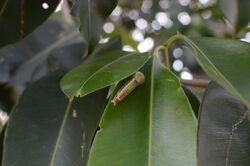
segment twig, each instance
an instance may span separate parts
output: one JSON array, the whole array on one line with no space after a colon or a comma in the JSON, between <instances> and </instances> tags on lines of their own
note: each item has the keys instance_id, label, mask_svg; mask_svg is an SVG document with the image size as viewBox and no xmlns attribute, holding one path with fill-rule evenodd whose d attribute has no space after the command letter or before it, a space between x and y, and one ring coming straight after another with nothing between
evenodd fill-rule
<instances>
[{"instance_id":1,"label":"twig","mask_svg":"<svg viewBox=\"0 0 250 166\"><path fill-rule=\"evenodd\" d=\"M191 80L181 79L181 83L184 85L189 86L203 88L207 88L208 85L210 81L209 80L205 80L197 79Z\"/></svg>"}]
</instances>

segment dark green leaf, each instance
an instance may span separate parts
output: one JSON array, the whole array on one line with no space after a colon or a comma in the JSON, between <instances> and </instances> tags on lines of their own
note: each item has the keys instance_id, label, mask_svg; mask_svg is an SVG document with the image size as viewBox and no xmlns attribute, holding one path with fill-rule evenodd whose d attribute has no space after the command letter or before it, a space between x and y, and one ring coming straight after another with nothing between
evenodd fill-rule
<instances>
[{"instance_id":1,"label":"dark green leaf","mask_svg":"<svg viewBox=\"0 0 250 166\"><path fill-rule=\"evenodd\" d=\"M11 0L2 0L0 3L0 47L17 41L31 33L31 32L46 20L55 9L60 1L61 0L42 0L38 1L34 0L17 0L19 1ZM44 8L47 4L48 8L46 9Z\"/></svg>"},{"instance_id":2,"label":"dark green leaf","mask_svg":"<svg viewBox=\"0 0 250 166\"><path fill-rule=\"evenodd\" d=\"M48 58L48 68L53 71L57 70L58 69L66 69L67 71L75 67L88 58L84 55L86 52L86 44L85 46L83 42L73 40L70 42L75 41L72 43L60 46L52 51L50 56ZM118 37L109 40L109 42L102 44L97 45L96 49L94 51L91 56L94 56L99 53L102 53L111 51L115 49L121 49L121 39ZM25 67L28 68L28 66Z\"/></svg>"},{"instance_id":3,"label":"dark green leaf","mask_svg":"<svg viewBox=\"0 0 250 166\"><path fill-rule=\"evenodd\" d=\"M109 41L109 42L102 44L97 45L95 50L93 52L91 56L95 56L94 55L106 52L109 52L115 50L121 50L122 48L122 43L120 35L119 37L116 36L112 38Z\"/></svg>"},{"instance_id":4,"label":"dark green leaf","mask_svg":"<svg viewBox=\"0 0 250 166\"><path fill-rule=\"evenodd\" d=\"M250 135L249 122L247 116L246 107L233 95L216 84L210 84L203 100L201 108L201 112L199 122L199 128L198 141L199 148L198 152L199 158L199 166L245 166L249 165L250 161Z\"/></svg>"},{"instance_id":5,"label":"dark green leaf","mask_svg":"<svg viewBox=\"0 0 250 166\"><path fill-rule=\"evenodd\" d=\"M35 58L38 53L43 51L44 49L48 47L53 43L58 40L60 34L64 31L63 26L61 22L56 20L48 20L40 27L33 33L23 40L17 43L4 48L0 49L0 81L1 83L6 82L13 82L14 84L18 84L23 83L25 79L29 81L31 76L28 74L34 72L33 65L29 62L28 68L24 74L22 74L16 79L18 71L19 68L23 68L20 66L22 65L34 58ZM39 61L40 64L40 60L35 60Z\"/></svg>"},{"instance_id":6,"label":"dark green leaf","mask_svg":"<svg viewBox=\"0 0 250 166\"><path fill-rule=\"evenodd\" d=\"M84 52L86 51L86 46L82 43L84 42L75 42L75 43L63 45L64 46L59 46L58 48L54 49L48 57L48 59L46 63L48 63L48 68L53 71L57 70L58 69L66 69L67 71L73 68L78 65L83 61L85 60L83 57Z\"/></svg>"},{"instance_id":7,"label":"dark green leaf","mask_svg":"<svg viewBox=\"0 0 250 166\"><path fill-rule=\"evenodd\" d=\"M195 53L194 56L198 62L205 71L210 77L228 90L232 93L240 98L240 100L250 108L250 79L249 75L250 71L249 65L250 59L250 44L236 40L232 40L211 38L191 38L191 40L186 37L182 37L193 49Z\"/></svg>"},{"instance_id":8,"label":"dark green leaf","mask_svg":"<svg viewBox=\"0 0 250 166\"><path fill-rule=\"evenodd\" d=\"M116 6L118 1L119 0L112 0L108 1L102 0L74 0L73 3L72 14L78 17L80 22L80 30L82 33L90 49L91 52L92 50L98 42L100 38L100 36L103 30L102 31L103 24L105 20L110 14Z\"/></svg>"},{"instance_id":9,"label":"dark green leaf","mask_svg":"<svg viewBox=\"0 0 250 166\"><path fill-rule=\"evenodd\" d=\"M125 52L119 51L113 51L106 53L101 53L84 62L80 65L68 73L64 76L61 82L61 86L63 91L69 98L73 98L75 96L84 96L99 89L103 88L116 83L132 74L140 69L146 62L149 58L147 54L131 53L129 54Z\"/></svg>"},{"instance_id":10,"label":"dark green leaf","mask_svg":"<svg viewBox=\"0 0 250 166\"><path fill-rule=\"evenodd\" d=\"M59 85L59 81L62 75L57 73L44 78L36 82L26 89L12 112L7 129L5 141L3 161L2 166L8 166L12 165L21 166L81 166L85 165L90 145L101 115L106 99L107 91L105 90L100 91L80 99L75 99L71 103L61 91Z\"/></svg>"},{"instance_id":11,"label":"dark green leaf","mask_svg":"<svg viewBox=\"0 0 250 166\"><path fill-rule=\"evenodd\" d=\"M3 148L4 144L3 146L4 142L6 128L6 124L3 128L3 126L1 126L0 141L0 161L2 161L3 155L3 150L4 146Z\"/></svg>"},{"instance_id":12,"label":"dark green leaf","mask_svg":"<svg viewBox=\"0 0 250 166\"><path fill-rule=\"evenodd\" d=\"M172 166L195 166L197 162L196 159L196 119L193 114L189 103L182 89L178 79L167 69L158 63L154 57L153 63L151 59L141 71L145 74L145 83L138 87L125 99L115 106L109 103L102 118L100 125L100 129L97 133L92 146L88 166L107 166L107 162L109 166ZM127 80L119 84L115 91L116 92Z\"/></svg>"},{"instance_id":13,"label":"dark green leaf","mask_svg":"<svg viewBox=\"0 0 250 166\"><path fill-rule=\"evenodd\" d=\"M14 89L6 84L0 84L0 110L2 109L4 111L9 113L11 109L15 103L16 98L13 96L15 96L15 92Z\"/></svg>"},{"instance_id":14,"label":"dark green leaf","mask_svg":"<svg viewBox=\"0 0 250 166\"><path fill-rule=\"evenodd\" d=\"M199 113L200 102L197 98L192 92L191 90L185 87L182 87L185 93L185 94L187 97L191 105L192 109L193 110L196 117L198 117Z\"/></svg>"},{"instance_id":15,"label":"dark green leaf","mask_svg":"<svg viewBox=\"0 0 250 166\"><path fill-rule=\"evenodd\" d=\"M69 41L69 43L78 39L76 39L79 34L75 31L73 32L68 34L68 35L58 39L58 40L52 43L47 47L33 55L30 59L27 60L17 68L17 69L14 76L11 81L12 81L12 84L17 84L24 83L30 81L36 80L41 77L48 73L49 68L47 65L48 56L49 56L52 51L56 48L61 48L67 44ZM75 54L71 56L77 56Z\"/></svg>"},{"instance_id":16,"label":"dark green leaf","mask_svg":"<svg viewBox=\"0 0 250 166\"><path fill-rule=\"evenodd\" d=\"M221 10L224 15L233 26L235 28L236 32L247 25L249 23L250 19L250 11L249 9L250 5L250 1L248 0L219 0L219 5Z\"/></svg>"}]
</instances>

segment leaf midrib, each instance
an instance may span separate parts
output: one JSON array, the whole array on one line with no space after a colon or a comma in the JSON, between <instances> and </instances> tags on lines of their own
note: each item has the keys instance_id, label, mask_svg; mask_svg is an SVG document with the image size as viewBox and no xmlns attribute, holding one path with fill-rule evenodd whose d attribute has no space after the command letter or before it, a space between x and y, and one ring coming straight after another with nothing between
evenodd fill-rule
<instances>
[{"instance_id":1,"label":"leaf midrib","mask_svg":"<svg viewBox=\"0 0 250 166\"><path fill-rule=\"evenodd\" d=\"M150 81L150 93L149 110L149 137L148 154L148 166L151 166L152 160L151 158L152 154L152 129L153 121L152 123L153 113L153 105L154 89L154 79L155 63L155 57L153 57L153 61L150 75L151 80Z\"/></svg>"},{"instance_id":2,"label":"leaf midrib","mask_svg":"<svg viewBox=\"0 0 250 166\"><path fill-rule=\"evenodd\" d=\"M62 123L57 137L55 146L53 151L51 160L49 165L52 166L54 166L54 164L56 157L57 151L62 137L65 126L70 110L72 102L73 101L69 101L67 108L66 108Z\"/></svg>"},{"instance_id":3,"label":"leaf midrib","mask_svg":"<svg viewBox=\"0 0 250 166\"><path fill-rule=\"evenodd\" d=\"M81 95L81 92L84 87L86 84L87 83L97 74L102 70L118 61L126 58L129 56L133 56L136 54L134 53L130 53L132 54L128 54L120 57L114 60L113 61L106 64L97 70L91 75L90 74L89 78L85 81L84 82L79 89L75 95L76 96L78 96L83 97L84 95ZM86 95L88 94L84 94Z\"/></svg>"},{"instance_id":4,"label":"leaf midrib","mask_svg":"<svg viewBox=\"0 0 250 166\"><path fill-rule=\"evenodd\" d=\"M195 52L197 52L194 50L196 50L201 53L203 57L211 67L214 71L214 72L218 74L221 79L226 83L233 92L233 93L237 95L244 104L249 108L250 108L250 104L241 94L224 76L214 65L209 59L203 51L191 40L184 36L182 38L192 47ZM197 58L197 56L193 56L196 58Z\"/></svg>"}]
</instances>

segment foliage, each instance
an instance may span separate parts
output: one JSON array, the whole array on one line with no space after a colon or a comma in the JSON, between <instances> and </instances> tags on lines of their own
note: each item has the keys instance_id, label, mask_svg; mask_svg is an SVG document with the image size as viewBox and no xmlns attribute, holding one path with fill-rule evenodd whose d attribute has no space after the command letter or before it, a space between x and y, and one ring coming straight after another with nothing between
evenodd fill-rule
<instances>
[{"instance_id":1,"label":"foliage","mask_svg":"<svg viewBox=\"0 0 250 166\"><path fill-rule=\"evenodd\" d=\"M54 12L61 0L52 1L4 0L0 3L0 108L2 166L35 166L84 166L123 166L127 165L144 166L221 166L249 166L250 140L249 116L250 102L250 60L249 27L250 16L248 0L235 1L217 0L200 1L180 0L176 1L166 0L112 0L68 0L61 3L62 11ZM132 75L138 71L142 72L146 80L139 86ZM115 96L120 101L116 106L111 102Z\"/></svg>"}]
</instances>

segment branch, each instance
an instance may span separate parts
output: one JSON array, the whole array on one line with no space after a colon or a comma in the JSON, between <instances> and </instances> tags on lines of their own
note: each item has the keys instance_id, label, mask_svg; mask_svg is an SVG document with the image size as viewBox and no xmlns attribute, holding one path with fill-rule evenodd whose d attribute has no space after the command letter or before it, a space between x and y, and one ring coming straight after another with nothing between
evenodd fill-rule
<instances>
[{"instance_id":1,"label":"branch","mask_svg":"<svg viewBox=\"0 0 250 166\"><path fill-rule=\"evenodd\" d=\"M207 88L208 84L209 84L210 80L205 80L197 79L191 80L181 79L181 83L184 85L189 86L201 88Z\"/></svg>"}]
</instances>

